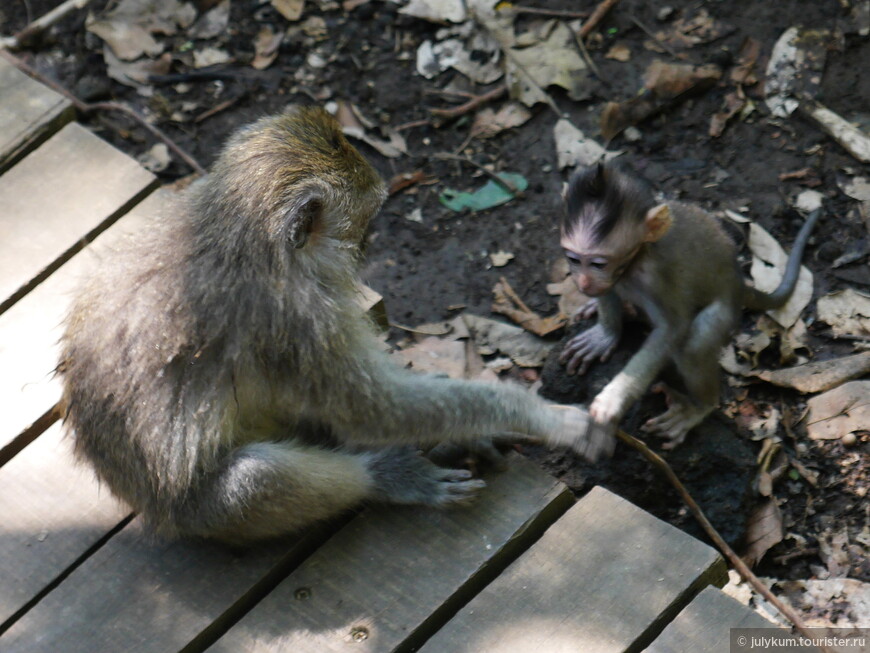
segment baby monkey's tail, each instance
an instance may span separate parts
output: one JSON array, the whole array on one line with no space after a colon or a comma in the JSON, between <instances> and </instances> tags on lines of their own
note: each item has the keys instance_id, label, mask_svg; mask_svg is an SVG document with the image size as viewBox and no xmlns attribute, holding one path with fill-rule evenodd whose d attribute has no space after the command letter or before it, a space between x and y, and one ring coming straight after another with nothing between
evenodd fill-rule
<instances>
[{"instance_id":1,"label":"baby monkey's tail","mask_svg":"<svg viewBox=\"0 0 870 653\"><path fill-rule=\"evenodd\" d=\"M788 301L795 287L799 274L804 247L814 226L821 214L821 207L811 212L795 239L782 279L778 287L770 293L766 293L750 286L745 286L743 296L743 306L751 310L762 311L780 307Z\"/></svg>"}]
</instances>

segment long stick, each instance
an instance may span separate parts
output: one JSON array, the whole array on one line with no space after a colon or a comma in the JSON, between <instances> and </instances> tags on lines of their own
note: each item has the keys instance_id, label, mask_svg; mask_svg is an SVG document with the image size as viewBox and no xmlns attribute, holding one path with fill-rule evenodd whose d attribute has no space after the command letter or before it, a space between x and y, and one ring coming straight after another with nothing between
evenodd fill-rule
<instances>
[{"instance_id":1,"label":"long stick","mask_svg":"<svg viewBox=\"0 0 870 653\"><path fill-rule=\"evenodd\" d=\"M0 50L0 55L9 61L23 72L52 89L69 100L79 112L86 114L101 110L108 111L117 111L125 114L147 129L156 137L161 140L180 158L198 174L205 175L206 171L195 159L179 146L167 135L161 130L147 121L146 119L133 109L117 102L106 102L88 103L79 99L70 92L54 81L38 72L19 58L6 51Z\"/></svg>"},{"instance_id":2,"label":"long stick","mask_svg":"<svg viewBox=\"0 0 870 653\"><path fill-rule=\"evenodd\" d=\"M584 39L601 21L610 9L620 1L618 0L602 0L590 16L582 25L578 33L579 38Z\"/></svg>"},{"instance_id":3,"label":"long stick","mask_svg":"<svg viewBox=\"0 0 870 653\"><path fill-rule=\"evenodd\" d=\"M26 26L14 36L0 38L0 48L7 47L11 49L15 49L19 47L31 38L59 21L68 14L75 10L84 8L92 0L66 0L66 1Z\"/></svg>"},{"instance_id":4,"label":"long stick","mask_svg":"<svg viewBox=\"0 0 870 653\"><path fill-rule=\"evenodd\" d=\"M745 581L749 583L752 587L794 624L795 628L804 636L810 639L815 638L807 629L801 618L792 608L781 601L761 582L743 561L724 540L708 520L701 509L665 460L647 447L643 442L623 431L618 429L615 436L620 440L637 451L664 474L677 490L681 497L703 529ZM818 647L825 653L833 653L828 648Z\"/></svg>"}]
</instances>

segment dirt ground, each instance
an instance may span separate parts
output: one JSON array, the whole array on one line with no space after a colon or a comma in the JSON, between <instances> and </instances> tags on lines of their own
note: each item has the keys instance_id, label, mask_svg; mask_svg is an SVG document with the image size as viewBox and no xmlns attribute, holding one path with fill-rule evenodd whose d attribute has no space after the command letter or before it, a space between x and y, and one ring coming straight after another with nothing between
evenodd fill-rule
<instances>
[{"instance_id":1,"label":"dirt ground","mask_svg":"<svg viewBox=\"0 0 870 653\"><path fill-rule=\"evenodd\" d=\"M435 38L440 25L397 13L399 4L371 0L347 12L336 2L306 3L305 16L321 16L326 30L323 39L303 34L285 38L274 62L262 72L250 68L254 36L265 24L284 31L289 23L267 2L233 0L228 33L214 39L236 59L216 78L153 85L150 98L107 77L100 39L84 30L85 11L64 20L19 55L87 101L110 99L126 102L146 114L205 166L213 161L225 136L234 128L293 102L351 101L371 120L397 128L407 140L408 154L389 159L363 143L358 146L386 179L421 169L430 183L418 184L392 195L372 226L364 277L384 297L391 321L409 326L448 319L463 311L489 316L495 282L504 275L530 308L545 316L555 312L557 298L546 293L553 265L561 256L557 228L561 208L559 192L569 172L558 169L552 133L559 115L545 103L533 107L531 120L488 140L472 139L460 153L481 165L522 174L530 184L522 197L489 211L455 213L438 202L444 187L472 190L487 180L476 168L436 155L455 152L469 139L470 115L437 126L429 109L456 106L437 90L463 88L477 95L492 87L475 86L452 68L428 80L415 71L415 56L420 43ZM599 115L605 102L629 100L643 85L643 72L654 59L674 60L669 54L648 50L645 28L655 31L704 9L729 27L716 39L679 51L690 63L715 63L727 71L718 85L638 125L639 136L618 135L609 145L667 196L695 202L715 211L748 207L748 215L787 247L802 222L793 206L795 195L811 186L825 195L825 213L803 259L814 274L814 299L844 287L868 291L868 231L853 201L837 188L844 175L867 174L868 169L802 116L774 119L764 105L760 83L744 87L757 109L746 118L731 120L719 138L708 135L710 121L734 86L727 77L747 36L762 44L758 67L762 74L775 41L791 25L832 29L818 100L866 129L870 128L870 38L849 32L844 3L836 0L765 2L751 0L650 2L623 0L612 9L589 42L589 55L600 72L588 79L589 99L574 102L559 88L548 89L560 113L600 143ZM846 528L852 548L847 576L870 582L867 543L870 436L865 431L851 449L836 441L808 441L802 429L779 428L778 435L787 454L819 476L815 486L802 475L785 475L775 486L786 538L764 556L759 573L782 579L824 577L829 534ZM748 430L721 414L708 421L687 447L667 456L729 541L742 547L747 519L761 499L752 487L760 445ZM580 494L599 482L689 532L699 532L670 486L634 453L620 446L612 463L592 467L567 454L531 449L527 451ZM641 330L628 339L610 366L601 366L586 380L568 379L551 358L543 371L544 395L567 401L586 401L644 337ZM807 401L804 395L760 382L736 388L724 383L723 405L751 401L799 418ZM133 156L140 156L156 142L140 127L116 115L100 113L87 120L99 134ZM9 35L57 4L57 0L8 0L0 10L0 32ZM814 302L805 313L813 359L824 360L853 352L854 341L832 339L827 326L813 320ZM180 33L163 39L173 56L172 73L189 74L188 35ZM625 426L636 434L638 422L661 409L661 400L650 396L635 410ZM592 11L594 1L540 0L534 6L553 10ZM168 181L191 172L175 161L160 175ZM627 46L630 56L624 63L605 56L614 45ZM506 266L493 267L490 255L503 250L515 256ZM728 230L742 246L746 231L732 224ZM852 263L833 268L831 264L845 254L854 254ZM808 173L783 182L779 175L807 169ZM91 7L96 14L112 3L96 0ZM743 327L752 329L758 315L746 315ZM193 118L218 106L223 108L197 122ZM517 18L530 24L541 16ZM419 222L408 219L419 208Z\"/></svg>"}]
</instances>

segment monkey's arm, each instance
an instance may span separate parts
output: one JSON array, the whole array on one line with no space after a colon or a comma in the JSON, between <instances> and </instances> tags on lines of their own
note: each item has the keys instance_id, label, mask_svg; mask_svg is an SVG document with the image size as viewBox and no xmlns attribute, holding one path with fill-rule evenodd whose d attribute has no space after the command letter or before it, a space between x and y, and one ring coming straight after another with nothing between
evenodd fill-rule
<instances>
[{"instance_id":1,"label":"monkey's arm","mask_svg":"<svg viewBox=\"0 0 870 653\"><path fill-rule=\"evenodd\" d=\"M417 373L398 367L392 361L373 355L367 359L366 384L348 383L339 389L334 388L329 399L318 404L318 418L330 424L339 438L348 442L372 445L403 444L411 443L425 445L446 441L469 443L487 435L508 432L540 438L551 446L570 446L584 457L595 460L610 448L610 441L592 441L587 438L588 413L576 407L551 404L513 384L473 382Z\"/></svg>"},{"instance_id":2,"label":"monkey's arm","mask_svg":"<svg viewBox=\"0 0 870 653\"><path fill-rule=\"evenodd\" d=\"M649 307L648 312L653 323L653 329L640 349L629 361L620 373L615 376L596 397L590 406L590 414L597 424L615 426L630 405L640 398L671 357L673 352L686 335L688 329L684 325L688 325L691 321L686 317L668 320L658 309L653 310Z\"/></svg>"},{"instance_id":3,"label":"monkey's arm","mask_svg":"<svg viewBox=\"0 0 870 653\"><path fill-rule=\"evenodd\" d=\"M586 372L590 364L597 359L605 362L616 348L621 335L623 319L623 305L622 301L615 292L610 292L597 299L598 322L592 327L580 333L566 343L559 358L560 363L565 364L567 373L572 375L576 372L582 375Z\"/></svg>"}]
</instances>

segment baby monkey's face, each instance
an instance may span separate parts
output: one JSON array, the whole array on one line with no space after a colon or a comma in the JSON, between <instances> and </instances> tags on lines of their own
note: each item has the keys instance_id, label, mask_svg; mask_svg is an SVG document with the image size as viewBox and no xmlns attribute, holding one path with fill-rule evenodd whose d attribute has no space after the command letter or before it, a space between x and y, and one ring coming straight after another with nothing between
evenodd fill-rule
<instances>
[{"instance_id":1,"label":"baby monkey's face","mask_svg":"<svg viewBox=\"0 0 870 653\"><path fill-rule=\"evenodd\" d=\"M589 297L598 297L608 292L622 276L637 254L644 242L640 229L619 228L613 231L603 240L595 242L590 230L580 227L568 234L562 234L561 245L569 266L570 273L579 290ZM637 234L627 232L637 230ZM631 225L619 225L626 228Z\"/></svg>"}]
</instances>

